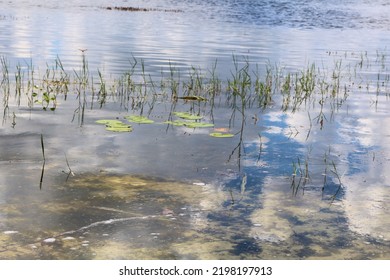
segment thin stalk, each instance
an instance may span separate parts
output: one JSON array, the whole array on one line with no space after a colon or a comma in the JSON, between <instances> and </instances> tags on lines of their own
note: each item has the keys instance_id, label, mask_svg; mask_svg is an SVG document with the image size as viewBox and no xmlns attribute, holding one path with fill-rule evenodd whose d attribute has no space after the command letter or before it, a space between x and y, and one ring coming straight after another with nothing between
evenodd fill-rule
<instances>
[{"instance_id":1,"label":"thin stalk","mask_svg":"<svg viewBox=\"0 0 390 280\"><path fill-rule=\"evenodd\" d=\"M39 188L42 189L43 180L45 167L45 160L46 162L45 155L45 151L43 138L43 134L41 134L41 145L43 160L43 164L42 166L40 179Z\"/></svg>"}]
</instances>

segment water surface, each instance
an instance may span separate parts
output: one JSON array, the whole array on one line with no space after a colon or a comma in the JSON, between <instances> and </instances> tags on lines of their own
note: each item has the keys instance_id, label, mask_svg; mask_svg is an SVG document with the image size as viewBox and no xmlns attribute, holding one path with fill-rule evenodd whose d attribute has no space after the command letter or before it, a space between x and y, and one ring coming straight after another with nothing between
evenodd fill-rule
<instances>
[{"instance_id":1,"label":"water surface","mask_svg":"<svg viewBox=\"0 0 390 280\"><path fill-rule=\"evenodd\" d=\"M389 116L389 66L388 57L390 5L382 1L195 1L0 1L0 53L10 73L11 95L6 109L6 84L2 77L1 91L3 116L0 131L0 259L358 259L386 259L390 257L389 184L387 173L390 151L387 139L390 134L385 125ZM263 82L268 71L272 71L273 85L285 80L289 72L299 78L314 63L316 78L315 94L295 108L293 98L285 109L280 86L269 105L253 104L243 109L232 102L227 85L247 62L253 83L257 74ZM31 107L24 93L18 106L15 74L20 68L23 73L23 90L27 92L32 66L37 86L42 84L47 69L55 69L58 58L71 77L82 74L83 57L88 63L89 86L82 95L77 83L71 84L68 97L58 96L55 110L44 110L38 102ZM172 76L180 84L178 96L188 94L185 84L197 73L208 80L216 63L215 73L222 82L222 91L213 102L172 100ZM108 88L135 65L133 77L137 83L152 79L157 87L147 86L150 95L142 100L142 86L127 100L111 97L100 107L95 95L101 86L98 71L103 75ZM95 123L100 119L123 119L129 114L144 115L156 122L152 124L134 124L132 133L114 133ZM214 123L214 128L192 128L167 125L163 121L176 119L172 113L180 111L203 115L203 122ZM223 139L209 137L214 130L232 132L235 137ZM106 7L143 7L151 11L129 12ZM82 115L79 107L84 95L87 101ZM43 158L41 138L44 144L45 162ZM156 85L161 81L167 84L162 88Z\"/></svg>"}]
</instances>

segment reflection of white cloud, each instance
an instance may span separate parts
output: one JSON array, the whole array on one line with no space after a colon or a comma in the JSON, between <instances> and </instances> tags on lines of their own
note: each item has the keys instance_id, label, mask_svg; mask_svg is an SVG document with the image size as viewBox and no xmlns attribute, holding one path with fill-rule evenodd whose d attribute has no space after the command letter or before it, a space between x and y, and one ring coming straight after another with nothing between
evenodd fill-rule
<instances>
[{"instance_id":1,"label":"reflection of white cloud","mask_svg":"<svg viewBox=\"0 0 390 280\"><path fill-rule=\"evenodd\" d=\"M12 34L13 38L11 44L11 49L15 49L19 50L15 53L15 57L19 58L23 58L30 57L32 53L32 48L31 48L33 44L29 38L31 35L29 29L29 23L23 20L15 20L13 26L12 24L13 29Z\"/></svg>"},{"instance_id":2,"label":"reflection of white cloud","mask_svg":"<svg viewBox=\"0 0 390 280\"><path fill-rule=\"evenodd\" d=\"M367 182L365 176L357 176L356 175L346 177L342 180L347 187L345 198L344 205L350 228L354 231L360 234L372 236L376 238L381 238L390 240L390 190L390 186L389 182L385 183L381 178L378 182L372 184Z\"/></svg>"},{"instance_id":3,"label":"reflection of white cloud","mask_svg":"<svg viewBox=\"0 0 390 280\"><path fill-rule=\"evenodd\" d=\"M330 157L335 161L340 177L345 189L345 195L342 199L346 216L351 230L364 234L390 239L390 207L390 178L386 175L390 167L390 147L388 141L390 134L390 128L382 124L390 122L388 101L379 99L378 109L372 107L370 97L366 95L356 93L348 98L348 111L345 107L335 112L334 119L330 119L331 112L329 108L323 111L327 119L322 130L314 117L319 108L310 110L312 122L311 133L306 140L307 134L310 124L307 112L297 112L291 115L287 115L286 122L288 126L299 128L300 132L292 139L306 146L312 145L311 158L323 159L330 147Z\"/></svg>"},{"instance_id":4,"label":"reflection of white cloud","mask_svg":"<svg viewBox=\"0 0 390 280\"><path fill-rule=\"evenodd\" d=\"M390 209L388 206L390 203L390 179L387 175L390 168L390 148L388 144L389 129L381 124L390 122L390 117L373 115L368 118L361 118L355 122L355 126L351 126L350 129L356 137L354 140L362 146L366 148L371 148L372 152L366 153L361 149L357 149L358 154L355 156L362 166L360 171L344 178L343 181L346 187L345 203L346 214L349 220L351 229L359 233L383 238L390 239Z\"/></svg>"},{"instance_id":5,"label":"reflection of white cloud","mask_svg":"<svg viewBox=\"0 0 390 280\"><path fill-rule=\"evenodd\" d=\"M284 130L281 127L273 126L268 126L266 132L272 134L279 134Z\"/></svg>"},{"instance_id":6,"label":"reflection of white cloud","mask_svg":"<svg viewBox=\"0 0 390 280\"><path fill-rule=\"evenodd\" d=\"M279 201L286 199L289 194L287 194L281 190L275 182L275 178L270 177L266 177L263 186L264 191L261 196L262 208L253 213L251 219L253 226L250 231L250 236L260 241L275 242L285 241L293 235L293 230L292 226L288 220L280 217L280 214L285 210L287 205L281 205Z\"/></svg>"},{"instance_id":7,"label":"reflection of white cloud","mask_svg":"<svg viewBox=\"0 0 390 280\"><path fill-rule=\"evenodd\" d=\"M271 112L266 115L267 119L268 120L272 122L281 122L283 118L284 115L285 117L285 114L284 113L276 112Z\"/></svg>"}]
</instances>

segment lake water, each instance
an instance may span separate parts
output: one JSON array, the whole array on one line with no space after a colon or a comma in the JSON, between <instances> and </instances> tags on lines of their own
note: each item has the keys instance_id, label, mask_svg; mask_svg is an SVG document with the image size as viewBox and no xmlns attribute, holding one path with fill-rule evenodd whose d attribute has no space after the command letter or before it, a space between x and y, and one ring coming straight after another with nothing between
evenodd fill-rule
<instances>
[{"instance_id":1,"label":"lake water","mask_svg":"<svg viewBox=\"0 0 390 280\"><path fill-rule=\"evenodd\" d=\"M390 160L389 129L389 82L390 4L385 0L367 1L163 1L37 1L0 1L0 36L2 121L0 135L0 259L388 259L390 255L390 181L386 171ZM96 120L114 119L126 122L127 115L142 115L155 122L150 124L131 123L133 132L111 132ZM186 112L202 116L202 122L214 127L177 126L165 121L181 120L174 112ZM271 83L272 100L266 101L258 97L257 76L264 87ZM251 89L233 89L234 78L242 82L248 73ZM212 132L233 133L231 138L209 137ZM208 101L180 99L186 95L204 96ZM221 88L213 96L213 82L218 82ZM124 79L124 73L131 73L131 87ZM199 81L202 85L198 92L194 89ZM123 7L143 8L130 11ZM242 91L247 98L243 107Z\"/></svg>"}]
</instances>

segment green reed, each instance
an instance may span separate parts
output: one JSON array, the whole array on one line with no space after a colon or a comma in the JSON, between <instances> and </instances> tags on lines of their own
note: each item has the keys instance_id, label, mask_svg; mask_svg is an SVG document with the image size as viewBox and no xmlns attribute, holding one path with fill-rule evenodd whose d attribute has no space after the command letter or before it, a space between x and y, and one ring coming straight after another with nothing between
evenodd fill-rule
<instances>
[{"instance_id":1,"label":"green reed","mask_svg":"<svg viewBox=\"0 0 390 280\"><path fill-rule=\"evenodd\" d=\"M179 93L180 77L180 73L176 68L171 62L169 62L169 66L170 76L169 81L171 94L171 98L173 99L177 99Z\"/></svg>"},{"instance_id":2,"label":"green reed","mask_svg":"<svg viewBox=\"0 0 390 280\"><path fill-rule=\"evenodd\" d=\"M49 109L53 111L58 107L58 99L60 95L65 101L71 93L76 95L79 101L74 116L78 114L79 123L83 122L85 109L88 102L92 111L95 97L101 109L108 102L118 102L124 109L139 109L149 103L149 110L158 99L176 101L180 99L187 101L208 103L214 108L217 95L222 97L232 109L232 120L236 111L243 112L245 108L254 107L265 109L275 105L279 106L284 113L296 112L304 106L320 106L320 114L313 119L322 126L334 116L325 116L326 106L331 106L331 114L335 113L345 102L353 90L365 90L364 83L368 89L375 85L376 98L374 102L378 103L379 95L389 95L388 87L390 75L385 72L386 55L378 54L375 61L369 60L367 54L362 54L355 67L347 64L341 59L336 60L332 69L318 68L314 62L303 69L295 71L286 71L266 63L262 66L257 64L251 65L248 58L239 59L236 55L232 57L231 76L225 80L218 77L216 60L209 70L193 66L189 67L188 74L183 76L173 63L169 63L169 69L167 77L163 71L159 80L149 74L145 61L134 59L130 62L129 70L117 78L106 80L101 70L97 69L96 74L90 73L87 60L86 51L82 50L80 68L71 72L67 71L61 60L57 57L54 62L54 67L47 66L40 78L31 60L26 67L20 64L16 64L15 81L10 81L9 64L5 57L0 57L1 73L0 87L2 94L4 113L2 119L6 118L10 103L11 89L14 90L16 106L21 106L26 95L28 107L32 108L36 104L40 104L44 110ZM375 67L374 63L378 64L379 72L374 81L366 79L360 75L360 68ZM94 81L98 81L96 90Z\"/></svg>"},{"instance_id":3,"label":"green reed","mask_svg":"<svg viewBox=\"0 0 390 280\"><path fill-rule=\"evenodd\" d=\"M256 66L254 90L257 96L258 100L259 107L265 108L271 104L272 100L272 96L274 92L274 82L275 75L273 75L272 70L268 64L266 67L266 72L264 81L262 81L260 71L258 65Z\"/></svg>"},{"instance_id":4,"label":"green reed","mask_svg":"<svg viewBox=\"0 0 390 280\"><path fill-rule=\"evenodd\" d=\"M378 55L377 60L370 60L366 54L362 54L360 59L349 64L342 59L338 59L329 67L319 67L314 63L308 64L302 69L286 71L286 69L273 66L268 63L251 65L248 58L233 56L230 74L225 80L218 76L217 61L208 70L195 66L189 66L184 75L173 63L169 63L169 72L162 71L160 77L150 76L145 60L137 60L133 57L128 70L118 77L106 79L102 71L90 72L85 51L82 51L80 68L68 72L58 56L54 62L54 67L47 64L41 75L31 61L27 63L27 68L20 64L16 64L15 78L11 83L10 76L10 65L5 57L0 57L1 74L0 79L0 88L3 104L3 122L10 117L14 127L19 107L24 106L25 101L29 108L40 105L43 110L54 111L60 106L58 100L61 96L64 100L77 99L78 103L73 115L73 120L77 117L79 125L83 125L87 106L92 110L95 99L101 109L110 102L117 102L121 109L137 111L141 114L150 115L158 102L166 102L171 104L173 111L178 101L188 102L190 112L200 115L208 105L213 109L219 99L232 110L228 125L233 127L236 117L240 122L239 143L234 149L229 159L236 153L239 161L243 154L244 130L247 119L247 109L254 108L264 111L276 107L286 114L296 113L303 109L307 110L308 126L305 140L309 142L312 131L316 128L323 129L327 123L332 122L339 109L346 104L348 97L356 91L371 93L376 107L382 95L386 96L390 94L388 88L390 76L387 72L386 55ZM313 167L312 160L307 156L301 156L292 163L292 174L291 187L294 194L305 189ZM327 178L330 174L342 187L341 177L336 160L330 161L325 155L323 189L327 183ZM364 75L368 67L377 67L378 73L368 77ZM300 131L291 129L290 138L296 137ZM9 108L14 105L15 111L10 115ZM13 96L16 104L11 104ZM311 108L315 108L315 116L312 112Z\"/></svg>"},{"instance_id":5,"label":"green reed","mask_svg":"<svg viewBox=\"0 0 390 280\"><path fill-rule=\"evenodd\" d=\"M43 135L42 133L40 139L42 155L43 159L43 164L42 164L40 180L39 184L39 188L42 189L43 180L45 167L46 160L45 153L45 149L44 144Z\"/></svg>"},{"instance_id":6,"label":"green reed","mask_svg":"<svg viewBox=\"0 0 390 280\"><path fill-rule=\"evenodd\" d=\"M23 83L23 79L24 80L22 75L23 75L20 64L19 63L16 67L15 80L15 97L17 101L17 105L20 106Z\"/></svg>"},{"instance_id":7,"label":"green reed","mask_svg":"<svg viewBox=\"0 0 390 280\"><path fill-rule=\"evenodd\" d=\"M3 57L0 57L0 62L2 69L1 68L2 76L2 77L0 85L3 97L3 109L4 107L3 114L3 121L4 121L9 109L10 88L9 69L9 67L8 62L5 57L1 56Z\"/></svg>"}]
</instances>

